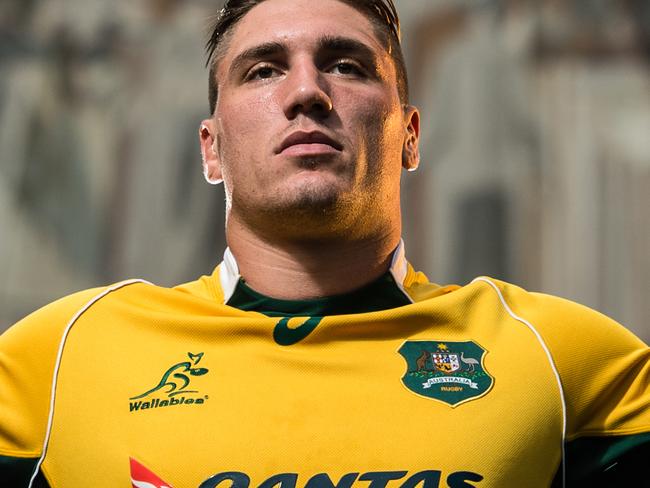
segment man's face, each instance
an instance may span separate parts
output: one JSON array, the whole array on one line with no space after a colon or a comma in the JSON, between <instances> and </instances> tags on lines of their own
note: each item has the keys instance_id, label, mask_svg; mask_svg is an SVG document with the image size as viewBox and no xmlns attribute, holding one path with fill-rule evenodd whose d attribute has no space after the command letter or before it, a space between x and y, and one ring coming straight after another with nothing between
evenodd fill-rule
<instances>
[{"instance_id":1,"label":"man's face","mask_svg":"<svg viewBox=\"0 0 650 488\"><path fill-rule=\"evenodd\" d=\"M267 0L250 10L235 27L217 69L218 99L213 118L203 122L200 134L204 161L209 177L224 179L228 204L228 217L258 229L267 226L272 218L274 228L284 225L313 235L310 222L323 232L328 232L328 227L360 227L377 225L377 219L399 219L399 181L401 168L417 166L418 114L413 108L403 109L399 98L393 61L377 37L370 21L357 10L338 0Z\"/></svg>"}]
</instances>

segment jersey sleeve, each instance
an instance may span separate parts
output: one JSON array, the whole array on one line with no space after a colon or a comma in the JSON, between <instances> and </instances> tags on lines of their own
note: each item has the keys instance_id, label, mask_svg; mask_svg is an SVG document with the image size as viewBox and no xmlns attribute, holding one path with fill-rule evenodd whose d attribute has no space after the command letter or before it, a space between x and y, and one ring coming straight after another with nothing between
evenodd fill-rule
<instances>
[{"instance_id":1,"label":"jersey sleeve","mask_svg":"<svg viewBox=\"0 0 650 488\"><path fill-rule=\"evenodd\" d=\"M77 312L100 291L96 289L81 292L59 300L33 313L10 328L0 336L0 480L11 481L8 486L26 486L41 454L48 420L51 387L58 349L62 336L67 325Z\"/></svg>"},{"instance_id":2,"label":"jersey sleeve","mask_svg":"<svg viewBox=\"0 0 650 488\"><path fill-rule=\"evenodd\" d=\"M504 295L515 313L529 321L539 332L549 350L561 381L566 407L565 467L568 486L577 483L581 486L627 486L625 481L632 481L641 475L650 456L650 348L632 333L613 320L591 309L563 299L541 294L517 292L506 288Z\"/></svg>"}]
</instances>

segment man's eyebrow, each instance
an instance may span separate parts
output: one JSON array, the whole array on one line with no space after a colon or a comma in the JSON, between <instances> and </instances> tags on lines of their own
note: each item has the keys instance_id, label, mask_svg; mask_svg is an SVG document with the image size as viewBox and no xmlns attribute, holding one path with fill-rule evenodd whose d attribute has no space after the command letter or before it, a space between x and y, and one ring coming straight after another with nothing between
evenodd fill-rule
<instances>
[{"instance_id":1,"label":"man's eyebrow","mask_svg":"<svg viewBox=\"0 0 650 488\"><path fill-rule=\"evenodd\" d=\"M233 60L230 67L230 72L235 72L247 64L248 62L261 59L278 54L278 53L286 51L286 46L278 42L269 42L257 45L245 50L236 56Z\"/></svg>"},{"instance_id":2,"label":"man's eyebrow","mask_svg":"<svg viewBox=\"0 0 650 488\"><path fill-rule=\"evenodd\" d=\"M346 37L332 36L325 36L318 40L319 47L319 51L331 52L352 53L360 56L371 62L376 63L378 57L375 51L370 47L364 43L355 39Z\"/></svg>"}]
</instances>

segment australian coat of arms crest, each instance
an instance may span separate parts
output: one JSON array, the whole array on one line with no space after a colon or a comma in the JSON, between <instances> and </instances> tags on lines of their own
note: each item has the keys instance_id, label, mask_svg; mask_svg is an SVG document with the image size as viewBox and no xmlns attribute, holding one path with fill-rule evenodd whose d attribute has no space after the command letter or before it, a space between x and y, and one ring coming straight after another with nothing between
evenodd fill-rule
<instances>
[{"instance_id":1,"label":"australian coat of arms crest","mask_svg":"<svg viewBox=\"0 0 650 488\"><path fill-rule=\"evenodd\" d=\"M487 394L493 385L494 379L486 370L482 362L487 351L473 341L458 342L444 341L406 341L398 351L407 362L407 371L402 378L403 384L410 390L419 395L447 403L450 407L455 407L465 402L479 398Z\"/></svg>"}]
</instances>

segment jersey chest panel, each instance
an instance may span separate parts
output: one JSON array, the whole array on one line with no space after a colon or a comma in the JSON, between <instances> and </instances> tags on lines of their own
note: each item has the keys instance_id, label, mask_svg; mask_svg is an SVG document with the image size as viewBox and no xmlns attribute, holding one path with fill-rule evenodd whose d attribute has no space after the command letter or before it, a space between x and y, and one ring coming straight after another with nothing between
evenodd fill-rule
<instances>
[{"instance_id":1,"label":"jersey chest panel","mask_svg":"<svg viewBox=\"0 0 650 488\"><path fill-rule=\"evenodd\" d=\"M43 468L54 488L84 486L109 487L130 486L129 457L137 460L174 488L251 487L278 485L282 488L327 486L321 473L341 488L455 487L472 486L482 487L513 486L548 486L560 460L562 414L554 376L542 348L530 331L496 309L450 311L426 302L390 311L324 318L313 332L291 346L277 345L272 334L281 319L243 313L224 316L216 306L212 315L196 314L183 305L156 314L108 304L87 314L73 327L66 343L58 381L52 434ZM475 379L479 369L492 378L487 388ZM290 329L299 330L306 318L289 320ZM471 397L458 401L456 388L464 388ZM417 381L409 385L404 379L410 372ZM226 472L240 474L221 477Z\"/></svg>"}]
</instances>

